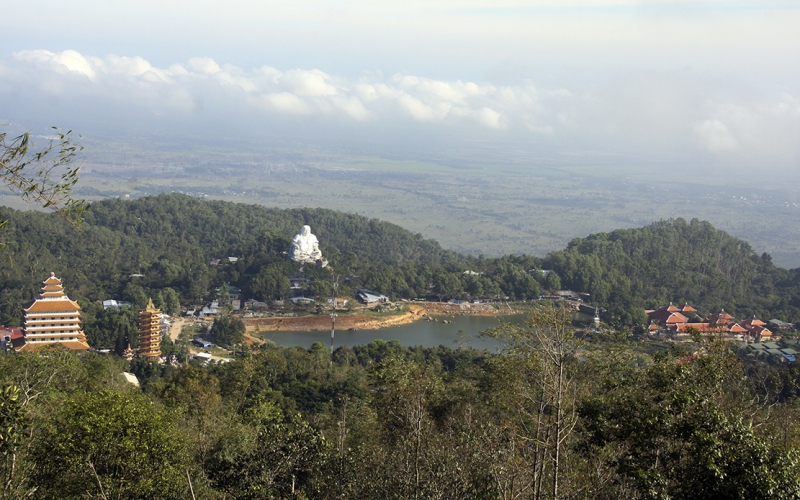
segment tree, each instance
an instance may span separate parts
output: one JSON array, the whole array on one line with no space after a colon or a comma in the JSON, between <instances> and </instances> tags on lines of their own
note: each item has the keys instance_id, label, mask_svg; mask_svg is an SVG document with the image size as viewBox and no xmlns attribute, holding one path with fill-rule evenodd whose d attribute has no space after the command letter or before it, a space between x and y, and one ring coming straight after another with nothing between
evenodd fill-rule
<instances>
[{"instance_id":1,"label":"tree","mask_svg":"<svg viewBox=\"0 0 800 500\"><path fill-rule=\"evenodd\" d=\"M186 498L189 488L186 478L190 462L185 441L174 414L158 407L144 395L102 390L98 392L77 393L70 397L48 424L41 439L36 442L32 454L36 463L31 482L38 486L35 498L81 498L92 497L129 499Z\"/></svg>"},{"instance_id":2,"label":"tree","mask_svg":"<svg viewBox=\"0 0 800 500\"><path fill-rule=\"evenodd\" d=\"M606 457L598 462L608 468L606 489L593 496L603 498L798 498L800 476L797 472L799 457L796 447L786 449L779 443L758 435L757 430L763 420L770 420L769 407L751 388L752 380L745 376L741 363L722 341L701 342L701 349L691 355L675 352L655 357L655 363L643 370L627 366L609 374L598 392L583 402L580 409L587 441L584 449L595 457Z\"/></svg>"},{"instance_id":3,"label":"tree","mask_svg":"<svg viewBox=\"0 0 800 500\"><path fill-rule=\"evenodd\" d=\"M215 319L210 331L210 333L215 343L222 346L232 346L233 344L240 343L244 340L244 335L246 328L244 324L240 319L228 314L220 314Z\"/></svg>"},{"instance_id":4,"label":"tree","mask_svg":"<svg viewBox=\"0 0 800 500\"><path fill-rule=\"evenodd\" d=\"M26 491L25 475L18 463L18 449L21 440L25 437L24 433L27 422L24 410L24 404L20 388L15 385L8 385L0 389L0 419L3 423L0 429L0 465L2 473L2 491L0 491L0 498L15 498L27 496L32 491Z\"/></svg>"},{"instance_id":5,"label":"tree","mask_svg":"<svg viewBox=\"0 0 800 500\"><path fill-rule=\"evenodd\" d=\"M459 276L440 268L434 275L433 277L434 293L438 296L440 303L445 297L456 298L460 298L464 291L461 281Z\"/></svg>"},{"instance_id":6,"label":"tree","mask_svg":"<svg viewBox=\"0 0 800 500\"><path fill-rule=\"evenodd\" d=\"M221 442L208 467L209 476L216 487L241 499L306 498L309 492L305 491L311 484L314 476L326 461L331 447L322 434L309 425L300 415L292 414L287 419L273 403L265 401L246 409L244 417L245 422L254 434L251 439L240 442Z\"/></svg>"},{"instance_id":7,"label":"tree","mask_svg":"<svg viewBox=\"0 0 800 500\"><path fill-rule=\"evenodd\" d=\"M29 132L8 141L7 133L0 133L0 180L13 192L21 196L23 200L35 202L45 208L51 208L75 227L82 221L82 214L89 205L83 200L77 200L71 197L73 186L77 183L80 166L74 163L83 147L73 141L72 130L62 134L55 126L55 136L44 148L37 150L31 139ZM6 222L2 220L0 227L4 226Z\"/></svg>"},{"instance_id":8,"label":"tree","mask_svg":"<svg viewBox=\"0 0 800 500\"><path fill-rule=\"evenodd\" d=\"M179 297L177 293L173 288L167 287L162 290L163 306L163 311L170 315L174 315L179 314L181 310Z\"/></svg>"},{"instance_id":9,"label":"tree","mask_svg":"<svg viewBox=\"0 0 800 500\"><path fill-rule=\"evenodd\" d=\"M561 281L559 277L555 272L551 271L547 276L544 284L547 290L552 291L556 291L561 289Z\"/></svg>"},{"instance_id":10,"label":"tree","mask_svg":"<svg viewBox=\"0 0 800 500\"><path fill-rule=\"evenodd\" d=\"M250 282L249 287L250 293L258 299L265 301L276 299L280 299L289 295L291 283L281 268L264 267L258 273Z\"/></svg>"},{"instance_id":11,"label":"tree","mask_svg":"<svg viewBox=\"0 0 800 500\"><path fill-rule=\"evenodd\" d=\"M532 472L530 480L534 498L557 498L569 496L562 491L561 478L570 438L577 421L577 410L573 380L570 375L570 365L579 343L571 326L571 311L564 307L551 304L532 310L524 327L507 324L487 331L482 334L500 340L506 345L507 357L500 361L505 383L510 393L508 410L519 416L512 428L511 439L521 443L528 443L530 454L519 457L528 461Z\"/></svg>"}]
</instances>

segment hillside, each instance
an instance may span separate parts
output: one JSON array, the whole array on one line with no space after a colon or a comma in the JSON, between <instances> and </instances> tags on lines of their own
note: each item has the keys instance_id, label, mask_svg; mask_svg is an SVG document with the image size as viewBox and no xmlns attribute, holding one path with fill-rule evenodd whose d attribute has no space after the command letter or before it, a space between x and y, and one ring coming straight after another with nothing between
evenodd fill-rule
<instances>
[{"instance_id":1,"label":"hillside","mask_svg":"<svg viewBox=\"0 0 800 500\"><path fill-rule=\"evenodd\" d=\"M36 293L40 276L50 271L63 276L73 294L95 300L110 293L109 286L135 273L145 274L154 286L173 286L184 289L187 299L191 297L191 281L207 281L219 278L237 282L248 267L288 250L289 241L303 224L310 224L322 242L322 249L327 259L337 262L357 260L391 266L407 263L437 265L452 254L443 250L436 242L424 239L392 224L324 209L275 210L257 206L205 200L173 194L128 201L106 200L93 204L80 233L51 214L4 209L2 213L8 220L8 228L2 236L8 244L5 254L10 260L0 271L0 287L22 289L26 297ZM222 270L208 269L211 259L241 256L240 262L224 276L217 276Z\"/></svg>"},{"instance_id":2,"label":"hillside","mask_svg":"<svg viewBox=\"0 0 800 500\"><path fill-rule=\"evenodd\" d=\"M517 301L537 298L544 291L561 288L590 293L590 302L609 309L603 320L616 325L643 326L645 309L668 303L689 302L705 314L724 308L740 318L751 316L797 321L800 314L800 271L777 268L768 255L757 255L748 244L702 221L668 220L640 228L620 230L575 239L564 249L543 258L511 255L499 258L467 257L442 249L440 245L393 224L325 209L276 209L169 194L126 201L115 199L93 204L80 233L52 214L2 210L9 223L5 233L7 264L0 268L0 324L19 324L21 302L37 294L40 281L51 271L63 278L70 296L84 303L87 333L103 346L113 343L114 336L94 327L93 316L102 315L95 302L113 297L143 306L149 296L162 309L175 314L183 306L204 303L212 289L225 283L240 287L246 297L267 301L291 297L288 277L298 274L300 266L284 258L291 238L303 224L310 224L330 265L328 270L306 265L303 272L308 279L308 293L321 297L331 294L332 269L341 276L340 296L352 295L354 288L367 287L394 298L467 299L499 297ZM546 277L539 269L553 269L556 273ZM235 265L225 262L228 256L239 258ZM222 259L222 265L210 265L214 259Z\"/></svg>"},{"instance_id":3,"label":"hillside","mask_svg":"<svg viewBox=\"0 0 800 500\"><path fill-rule=\"evenodd\" d=\"M799 271L776 268L768 254L757 255L747 242L734 237L704 221L677 219L657 222L645 227L596 234L573 240L565 249L551 254L544 261L543 265L556 271L565 287L590 293L594 302L609 307L613 316L624 323L630 323L643 308L653 308L671 302L681 305L686 301L706 313L724 308L741 318L754 315L797 319L800 304Z\"/></svg>"}]
</instances>

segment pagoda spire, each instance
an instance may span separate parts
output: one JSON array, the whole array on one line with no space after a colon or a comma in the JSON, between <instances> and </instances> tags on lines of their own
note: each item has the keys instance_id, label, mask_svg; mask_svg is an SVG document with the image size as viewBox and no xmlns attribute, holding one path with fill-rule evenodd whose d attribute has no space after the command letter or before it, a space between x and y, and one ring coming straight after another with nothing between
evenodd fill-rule
<instances>
[{"instance_id":1,"label":"pagoda spire","mask_svg":"<svg viewBox=\"0 0 800 500\"><path fill-rule=\"evenodd\" d=\"M139 312L139 345L137 353L138 357L157 361L161 354L160 346L161 338L161 311L154 306L151 297L145 309Z\"/></svg>"}]
</instances>

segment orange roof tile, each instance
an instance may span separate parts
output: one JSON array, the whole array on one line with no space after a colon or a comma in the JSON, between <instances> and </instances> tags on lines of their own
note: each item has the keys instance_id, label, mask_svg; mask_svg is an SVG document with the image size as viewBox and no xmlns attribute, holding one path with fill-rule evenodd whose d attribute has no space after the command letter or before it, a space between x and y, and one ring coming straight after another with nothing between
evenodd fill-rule
<instances>
[{"instance_id":1,"label":"orange roof tile","mask_svg":"<svg viewBox=\"0 0 800 500\"><path fill-rule=\"evenodd\" d=\"M90 347L86 341L74 341L56 342L27 343L16 349L17 352L32 352L39 349L48 347L51 348L57 348L61 346L71 350L89 350Z\"/></svg>"},{"instance_id":2,"label":"orange roof tile","mask_svg":"<svg viewBox=\"0 0 800 500\"><path fill-rule=\"evenodd\" d=\"M741 322L742 326L746 327L747 328L760 326L764 326L767 324L766 323L758 319L754 316L753 318L748 319Z\"/></svg>"},{"instance_id":3,"label":"orange roof tile","mask_svg":"<svg viewBox=\"0 0 800 500\"><path fill-rule=\"evenodd\" d=\"M44 285L56 285L60 286L62 283L62 281L54 276L54 273L51 273L51 276L44 281L43 282Z\"/></svg>"},{"instance_id":4,"label":"orange roof tile","mask_svg":"<svg viewBox=\"0 0 800 500\"><path fill-rule=\"evenodd\" d=\"M77 311L81 309L77 302L65 298L62 300L44 300L36 299L25 304L23 304L23 310L26 312L31 312L35 313L42 312Z\"/></svg>"},{"instance_id":5,"label":"orange roof tile","mask_svg":"<svg viewBox=\"0 0 800 500\"><path fill-rule=\"evenodd\" d=\"M651 320L661 324L670 324L685 323L689 319L678 312L670 312L667 307L662 307L648 314L648 316Z\"/></svg>"},{"instance_id":6,"label":"orange roof tile","mask_svg":"<svg viewBox=\"0 0 800 500\"><path fill-rule=\"evenodd\" d=\"M706 323L685 323L677 325L677 332L686 332L690 328L698 331L699 332L722 332L722 328L717 327Z\"/></svg>"},{"instance_id":7,"label":"orange roof tile","mask_svg":"<svg viewBox=\"0 0 800 500\"><path fill-rule=\"evenodd\" d=\"M748 329L750 334L754 336L762 336L760 337L768 336L772 336L772 332L768 329L766 327L760 326L755 326Z\"/></svg>"}]
</instances>

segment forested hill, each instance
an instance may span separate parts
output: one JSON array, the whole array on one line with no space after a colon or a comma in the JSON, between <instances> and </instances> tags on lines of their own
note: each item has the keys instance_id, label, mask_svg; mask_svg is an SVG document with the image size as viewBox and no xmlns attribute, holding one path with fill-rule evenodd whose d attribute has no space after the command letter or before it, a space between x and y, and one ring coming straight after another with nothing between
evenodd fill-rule
<instances>
[{"instance_id":1,"label":"forested hill","mask_svg":"<svg viewBox=\"0 0 800 500\"><path fill-rule=\"evenodd\" d=\"M553 289L566 288L591 294L589 302L609 309L604 319L612 324L645 325L644 309L668 303L691 302L703 315L724 308L739 318L754 315L794 322L800 320L800 271L775 268L768 255L758 256L747 243L714 228L708 222L676 220L659 222L643 228L620 230L573 240L565 249L543 258L511 255L492 259L467 257L443 250L439 244L390 223L325 209L276 209L170 194L131 200L106 200L93 204L80 232L54 214L1 210L9 225L1 236L9 245L3 255L10 260L0 267L0 324L18 324L21 319L20 304L36 295L41 282L52 270L63 279L68 293L91 309L102 299L115 298L129 301L142 308L151 296L158 307L170 313L209 300L211 291L224 283L240 287L246 297L266 301L291 297L289 277L298 274L300 266L284 258L291 238L305 224L311 225L330 267L304 266L310 296L327 297L331 291L331 268L343 278L339 291L344 297L359 287L369 288L394 298L462 299L497 298L525 301ZM236 264L227 264L227 257L238 257ZM211 265L214 259L222 259L222 265ZM86 318L94 314L85 308ZM540 270L556 270L549 275Z\"/></svg>"},{"instance_id":2,"label":"forested hill","mask_svg":"<svg viewBox=\"0 0 800 500\"><path fill-rule=\"evenodd\" d=\"M192 249L200 249L209 257L251 255L271 237L274 245L285 244L299 231L302 225L308 224L320 240L322 250L328 258L353 253L362 259L397 266L408 261L429 264L439 263L446 252L434 240L427 240L394 224L351 214L321 208L279 209L220 201L207 201L179 194L170 194L141 198L133 201L107 200L93 204L85 219L89 225L107 228L131 237L145 238L155 253L182 253L173 251L177 244L189 254Z\"/></svg>"},{"instance_id":3,"label":"forested hill","mask_svg":"<svg viewBox=\"0 0 800 500\"><path fill-rule=\"evenodd\" d=\"M297 272L297 268L283 258L291 239L304 224L309 224L319 238L324 256L340 267L340 272L363 269L365 265L392 268L405 264L438 266L457 255L442 249L438 243L390 223L325 209L276 209L219 201L208 201L178 194L171 194L128 201L106 200L94 203L86 214L86 223L78 232L54 214L3 209L2 214L9 226L0 236L9 245L3 255L8 261L0 267L0 321L9 322L18 312L19 304L35 295L42 280L52 271L63 278L70 296L94 301L112 297L129 300L167 288L177 292L183 303L202 300L210 288L226 282L248 289L259 272L270 266L276 275L289 276ZM232 266L209 266L212 259L227 260L228 256L239 257L239 262ZM143 278L131 281L130 274L144 274Z\"/></svg>"},{"instance_id":4,"label":"forested hill","mask_svg":"<svg viewBox=\"0 0 800 500\"><path fill-rule=\"evenodd\" d=\"M800 269L788 270L776 267L768 254L757 255L748 243L736 238L704 221L676 219L657 222L642 228L616 230L609 233L599 233L571 241L565 249L549 255L542 265L557 271L564 287L591 293L592 301L608 306L614 315L624 323L631 323L631 316L642 315L636 308L653 308L671 301L679 305L688 302L706 313L724 308L740 317L748 317L753 314L797 320L800 306Z\"/></svg>"}]
</instances>

